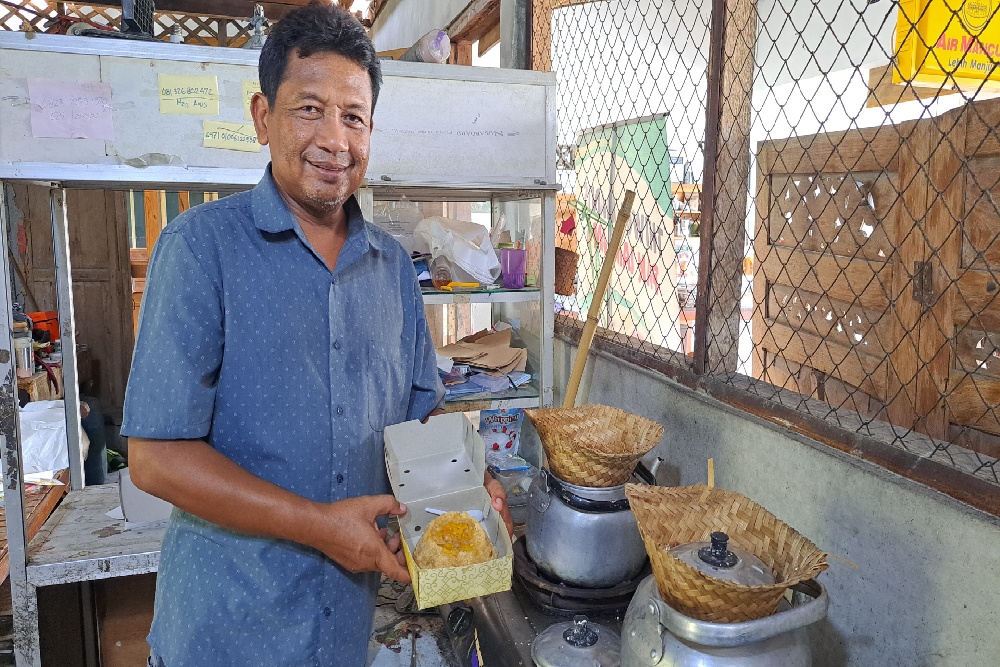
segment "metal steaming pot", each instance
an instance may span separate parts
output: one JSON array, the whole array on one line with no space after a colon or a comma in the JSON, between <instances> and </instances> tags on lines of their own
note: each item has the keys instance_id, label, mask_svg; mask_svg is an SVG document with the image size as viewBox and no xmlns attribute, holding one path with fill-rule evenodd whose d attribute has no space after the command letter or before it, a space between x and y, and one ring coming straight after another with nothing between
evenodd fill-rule
<instances>
[{"instance_id":1,"label":"metal steaming pot","mask_svg":"<svg viewBox=\"0 0 1000 667\"><path fill-rule=\"evenodd\" d=\"M546 576L569 585L586 588L607 588L638 576L647 560L645 549L622 485L604 488L583 487L561 481L544 468L530 486L526 523L526 547L529 557Z\"/></svg>"},{"instance_id":2,"label":"metal steaming pot","mask_svg":"<svg viewBox=\"0 0 1000 667\"><path fill-rule=\"evenodd\" d=\"M622 632L622 667L751 667L810 667L811 655L805 627L824 618L828 607L826 591L815 581L805 582L793 588L796 592L792 606L783 601L778 612L766 618L741 623L723 624L696 620L681 614L665 603L660 596L653 576L649 576L639 586L625 616Z\"/></svg>"}]
</instances>

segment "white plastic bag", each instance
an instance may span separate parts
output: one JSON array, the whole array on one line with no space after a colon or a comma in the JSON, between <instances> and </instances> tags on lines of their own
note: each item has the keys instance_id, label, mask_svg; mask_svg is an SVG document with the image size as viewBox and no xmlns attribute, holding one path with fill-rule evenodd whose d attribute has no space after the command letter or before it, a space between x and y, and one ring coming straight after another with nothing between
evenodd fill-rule
<instances>
[{"instance_id":1,"label":"white plastic bag","mask_svg":"<svg viewBox=\"0 0 1000 667\"><path fill-rule=\"evenodd\" d=\"M24 474L54 471L69 467L66 420L64 400L30 402L20 410L20 417L22 441L22 462ZM86 434L81 427L81 447L86 457L90 442Z\"/></svg>"},{"instance_id":2,"label":"white plastic bag","mask_svg":"<svg viewBox=\"0 0 1000 667\"><path fill-rule=\"evenodd\" d=\"M433 259L443 256L450 264L453 269L453 279L458 282L472 281L488 284L492 283L500 276L500 262L491 242L488 230L483 226L470 222L441 217L430 217L422 220L414 231L414 251L431 253Z\"/></svg>"}]
</instances>

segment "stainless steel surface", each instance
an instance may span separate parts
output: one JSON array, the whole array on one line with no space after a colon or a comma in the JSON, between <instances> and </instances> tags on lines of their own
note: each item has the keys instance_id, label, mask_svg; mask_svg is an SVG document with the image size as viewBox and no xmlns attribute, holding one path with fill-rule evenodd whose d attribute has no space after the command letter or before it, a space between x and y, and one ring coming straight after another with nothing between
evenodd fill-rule
<instances>
[{"instance_id":1,"label":"stainless steel surface","mask_svg":"<svg viewBox=\"0 0 1000 667\"><path fill-rule=\"evenodd\" d=\"M545 613L532 603L519 581L515 578L512 589L505 592L441 607L439 611L446 622L455 652L463 666L469 665L468 654L474 630L478 631L479 641L487 667L532 667L531 645L537 635L553 624L567 621L568 617ZM614 614L587 614L590 620L620 634L622 617Z\"/></svg>"},{"instance_id":2,"label":"stainless steel surface","mask_svg":"<svg viewBox=\"0 0 1000 667\"><path fill-rule=\"evenodd\" d=\"M82 427L77 376L76 335L75 309L72 294L72 269L70 251L66 191L60 188L51 188L50 193L50 204L53 239L54 271L56 284L62 358L63 387L70 475L70 489L79 490L85 487L84 468L85 454L82 450Z\"/></svg>"},{"instance_id":3,"label":"stainless steel surface","mask_svg":"<svg viewBox=\"0 0 1000 667\"><path fill-rule=\"evenodd\" d=\"M829 600L823 588L817 585L816 598L797 593L793 605L767 618L737 624L720 624L692 619L676 612L660 598L654 578L650 576L639 587L626 614L622 635L622 667L649 667L660 664L679 667L808 667L811 663L811 653L805 628L825 617Z\"/></svg>"},{"instance_id":4,"label":"stainless steel surface","mask_svg":"<svg viewBox=\"0 0 1000 667\"><path fill-rule=\"evenodd\" d=\"M770 585L775 582L774 574L760 559L729 541L726 533L712 533L713 542L696 542L680 545L669 550L670 553L683 562L712 577L749 586ZM730 561L725 564L711 562L711 552L718 544L719 552L730 556ZM707 561L702 555L706 549L709 553Z\"/></svg>"},{"instance_id":5,"label":"stainless steel surface","mask_svg":"<svg viewBox=\"0 0 1000 667\"><path fill-rule=\"evenodd\" d=\"M619 667L621 659L621 641L617 633L596 623L591 622L586 616L580 615L571 620L553 624L538 634L532 644L532 659L537 667Z\"/></svg>"},{"instance_id":6,"label":"stainless steel surface","mask_svg":"<svg viewBox=\"0 0 1000 667\"><path fill-rule=\"evenodd\" d=\"M30 39L22 32L1 31L0 36L0 49L80 54L218 64L257 66L260 52L239 49L155 42L125 42L34 33ZM542 85L555 84L555 74L550 72L457 66L382 60L382 75L434 79L459 79L472 81Z\"/></svg>"},{"instance_id":7,"label":"stainless steel surface","mask_svg":"<svg viewBox=\"0 0 1000 667\"><path fill-rule=\"evenodd\" d=\"M601 505L625 502L624 485L606 488L583 487L553 480L549 472L544 470L532 483L529 493L526 527L527 552L532 560L545 575L569 585L590 588L607 588L637 576L648 558L631 509L587 511L569 505L556 491L560 486L574 496Z\"/></svg>"}]
</instances>

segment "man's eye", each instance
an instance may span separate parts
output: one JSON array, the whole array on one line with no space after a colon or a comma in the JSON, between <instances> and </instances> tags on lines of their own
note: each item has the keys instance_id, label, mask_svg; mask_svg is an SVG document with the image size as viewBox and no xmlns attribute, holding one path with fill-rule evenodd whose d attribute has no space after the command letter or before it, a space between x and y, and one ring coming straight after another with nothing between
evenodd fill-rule
<instances>
[{"instance_id":1,"label":"man's eye","mask_svg":"<svg viewBox=\"0 0 1000 667\"><path fill-rule=\"evenodd\" d=\"M321 112L318 107L311 105L307 105L300 108L300 112L301 111L308 114L313 114Z\"/></svg>"}]
</instances>

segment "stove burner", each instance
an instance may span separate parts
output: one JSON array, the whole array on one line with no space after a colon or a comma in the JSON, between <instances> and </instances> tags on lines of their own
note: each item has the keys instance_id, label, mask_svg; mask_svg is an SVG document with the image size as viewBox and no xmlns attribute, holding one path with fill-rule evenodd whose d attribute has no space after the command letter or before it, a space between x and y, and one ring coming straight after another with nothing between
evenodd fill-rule
<instances>
[{"instance_id":1,"label":"stove burner","mask_svg":"<svg viewBox=\"0 0 1000 667\"><path fill-rule=\"evenodd\" d=\"M643 579L652 572L648 563L637 577L612 587L596 589L569 586L552 580L538 570L527 554L524 539L518 539L513 546L513 569L517 576L515 584L519 583L530 600L546 613L571 616L577 614L593 615L598 614L624 614L635 591Z\"/></svg>"}]
</instances>

